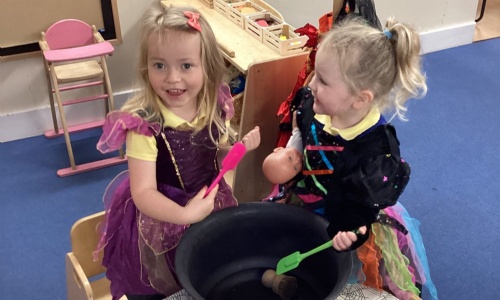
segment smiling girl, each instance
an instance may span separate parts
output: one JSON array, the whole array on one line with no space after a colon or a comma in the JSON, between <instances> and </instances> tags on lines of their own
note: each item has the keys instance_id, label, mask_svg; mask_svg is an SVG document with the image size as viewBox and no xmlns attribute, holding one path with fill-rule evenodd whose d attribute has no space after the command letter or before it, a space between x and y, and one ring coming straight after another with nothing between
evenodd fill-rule
<instances>
[{"instance_id":1,"label":"smiling girl","mask_svg":"<svg viewBox=\"0 0 500 300\"><path fill-rule=\"evenodd\" d=\"M180 239L189 225L202 220L214 211L238 204L224 178L205 198L205 191L219 172L217 154L220 146L228 143L228 121L235 114L229 89L222 81L225 70L224 62L213 32L206 20L198 11L189 7L163 7L158 3L149 9L143 17L138 69L140 86L135 94L119 111L110 113L107 117L103 133L97 147L102 152L114 151L125 143L129 169L116 177L109 186L104 196L106 220L98 250L104 249L103 264L107 269L106 276L110 280L113 299L118 299L125 294L129 300L142 299L162 299L180 289L174 270L175 250ZM248 152L254 149L260 144L259 127L255 127L242 140Z\"/></svg>"}]
</instances>

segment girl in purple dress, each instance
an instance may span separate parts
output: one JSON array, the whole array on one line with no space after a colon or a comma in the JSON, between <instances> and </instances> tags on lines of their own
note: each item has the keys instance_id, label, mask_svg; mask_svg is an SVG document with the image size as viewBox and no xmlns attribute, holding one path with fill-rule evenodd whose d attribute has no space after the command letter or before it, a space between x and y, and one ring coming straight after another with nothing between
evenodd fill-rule
<instances>
[{"instance_id":1,"label":"girl in purple dress","mask_svg":"<svg viewBox=\"0 0 500 300\"><path fill-rule=\"evenodd\" d=\"M107 117L103 134L96 147L102 152L114 151L126 143L126 151L128 158L128 170L117 176L108 187L104 197L106 218L100 243L96 255L103 249L103 264L107 269L106 276L110 280L113 299L118 299L124 295L129 299L161 299L180 290L174 270L175 249L181 237L189 225L201 221L215 210L238 205L228 184L223 180L204 198L205 191L219 172L217 157L218 150L229 140L228 120L235 114L229 89L222 81L225 70L224 62L211 27L200 13L191 7L165 7L155 4L145 14L142 20L142 30L138 70L141 86L134 97L130 98L119 111L110 113ZM260 143L259 127L257 127L242 138L247 151L255 149Z\"/></svg>"}]
</instances>

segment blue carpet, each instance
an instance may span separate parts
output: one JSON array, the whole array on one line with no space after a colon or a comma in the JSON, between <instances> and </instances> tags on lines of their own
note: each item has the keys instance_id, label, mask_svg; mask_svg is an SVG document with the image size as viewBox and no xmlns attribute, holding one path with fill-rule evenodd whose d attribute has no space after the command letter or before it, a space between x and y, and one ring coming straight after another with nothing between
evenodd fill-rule
<instances>
[{"instance_id":1,"label":"blue carpet","mask_svg":"<svg viewBox=\"0 0 500 300\"><path fill-rule=\"evenodd\" d=\"M394 121L402 147L402 154L412 167L412 178L401 199L410 214L421 221L421 231L426 246L432 276L441 300L500 299L499 274L500 262L497 258L497 247L500 243L500 209L496 201L500 200L500 190L497 173L500 168L500 133L500 81L497 73L500 68L500 39L495 39L424 55L424 68L427 74L429 90L426 98L409 102L408 122ZM63 178L56 177L55 170L69 166L63 138L48 140L42 136L0 144L0 171L2 175L0 189L0 270L0 293L2 299L14 300L35 298L45 300L66 299L64 256L70 250L69 231L73 223L79 218L102 210L101 198L106 186L115 175L126 168L126 164ZM100 155L94 150L99 131L76 134L74 146L77 159L91 161Z\"/></svg>"},{"instance_id":2,"label":"blue carpet","mask_svg":"<svg viewBox=\"0 0 500 300\"><path fill-rule=\"evenodd\" d=\"M498 171L500 167L500 142L498 130L500 126L500 83L498 75L500 68L500 39L495 39L424 55L424 68L427 74L429 91L427 98L410 102L408 114L409 122L396 122L404 156L412 168L411 180L401 200L411 215L421 221L421 230L427 250L432 277L437 287L440 299L500 299L499 274L500 262L497 258L497 247L500 243L500 234L496 231L500 226L500 188L498 182Z\"/></svg>"},{"instance_id":3,"label":"blue carpet","mask_svg":"<svg viewBox=\"0 0 500 300\"><path fill-rule=\"evenodd\" d=\"M66 299L65 253L70 251L69 231L74 222L83 217L102 210L102 195L107 185L116 174L126 168L126 164L106 168L77 175L61 178L55 174L58 169L68 167L69 163L64 138L48 139L42 136L0 144L0 172L2 176L0 190L0 226L1 230L0 255L0 268L3 272L0 276L0 298L12 300L33 298L50 300ZM95 148L100 131L94 130L72 136L75 156L78 164L102 158Z\"/></svg>"}]
</instances>

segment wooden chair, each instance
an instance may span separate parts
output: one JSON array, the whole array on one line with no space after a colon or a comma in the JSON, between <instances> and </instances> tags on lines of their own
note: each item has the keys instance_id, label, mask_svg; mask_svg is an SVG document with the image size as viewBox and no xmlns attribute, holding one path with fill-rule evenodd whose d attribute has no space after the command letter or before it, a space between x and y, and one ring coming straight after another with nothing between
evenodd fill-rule
<instances>
[{"instance_id":1,"label":"wooden chair","mask_svg":"<svg viewBox=\"0 0 500 300\"><path fill-rule=\"evenodd\" d=\"M69 133L102 126L105 115L110 111L114 110L114 103L106 61L106 56L112 54L114 50L113 46L102 37L95 27L77 19L66 19L57 22L50 26L46 31L41 33L41 39L38 44L42 50L50 98L50 103L54 130L46 131L45 136L51 138L64 135L70 163L70 167L58 170L57 174L62 177L100 168L125 162L126 160L121 149L119 156L76 166ZM77 104L96 100L106 100L102 120L68 127L64 106ZM74 99L62 99L62 92L72 91L74 96L76 89L86 89L85 96ZM55 107L56 102L62 127L59 128ZM95 86L102 86L102 92L95 92Z\"/></svg>"},{"instance_id":2,"label":"wooden chair","mask_svg":"<svg viewBox=\"0 0 500 300\"><path fill-rule=\"evenodd\" d=\"M111 300L110 287L110 282L104 275L106 268L101 265L102 259L102 250L100 253L98 261L93 261L93 252L96 248L99 241L99 236L97 232L97 225L104 220L104 212L100 212L95 214L85 217L77 221L72 227L70 233L72 252L66 253L66 275L68 300ZM93 280L92 277L102 278Z\"/></svg>"}]
</instances>

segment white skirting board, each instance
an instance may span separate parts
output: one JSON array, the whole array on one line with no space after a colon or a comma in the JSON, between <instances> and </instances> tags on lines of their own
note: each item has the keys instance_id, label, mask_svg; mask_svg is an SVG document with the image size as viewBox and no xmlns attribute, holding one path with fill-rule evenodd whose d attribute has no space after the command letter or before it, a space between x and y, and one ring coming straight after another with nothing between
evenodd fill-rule
<instances>
[{"instance_id":1,"label":"white skirting board","mask_svg":"<svg viewBox=\"0 0 500 300\"><path fill-rule=\"evenodd\" d=\"M47 103L47 107L1 115L0 116L0 143L41 135L47 130L52 129L52 121L49 107ZM475 26L475 21L457 26L431 31L421 33L422 50L421 53L424 54L464 45L471 44L473 41ZM101 119L103 106L101 100L96 102L88 103L65 107L67 117L68 125L72 125L94 121ZM126 91L114 95L116 108L120 107L130 95L132 91Z\"/></svg>"},{"instance_id":2,"label":"white skirting board","mask_svg":"<svg viewBox=\"0 0 500 300\"><path fill-rule=\"evenodd\" d=\"M445 28L441 28L438 30L434 30L420 33L421 41L421 47L422 45L421 53L424 54L442 50L465 45L471 44L473 41L475 30L476 23L474 21L462 24L458 26L451 27Z\"/></svg>"},{"instance_id":3,"label":"white skirting board","mask_svg":"<svg viewBox=\"0 0 500 300\"><path fill-rule=\"evenodd\" d=\"M0 143L12 141L42 135L47 131L53 129L53 125L50 107L47 103L46 107L3 115L0 115ZM64 107L68 126L97 121L104 119L104 101L96 101L94 102L85 103ZM130 97L132 91L128 91L114 94L115 109L121 107L126 100ZM61 129L62 126L58 117L58 124ZM59 117L58 111L56 106L56 112Z\"/></svg>"}]
</instances>

